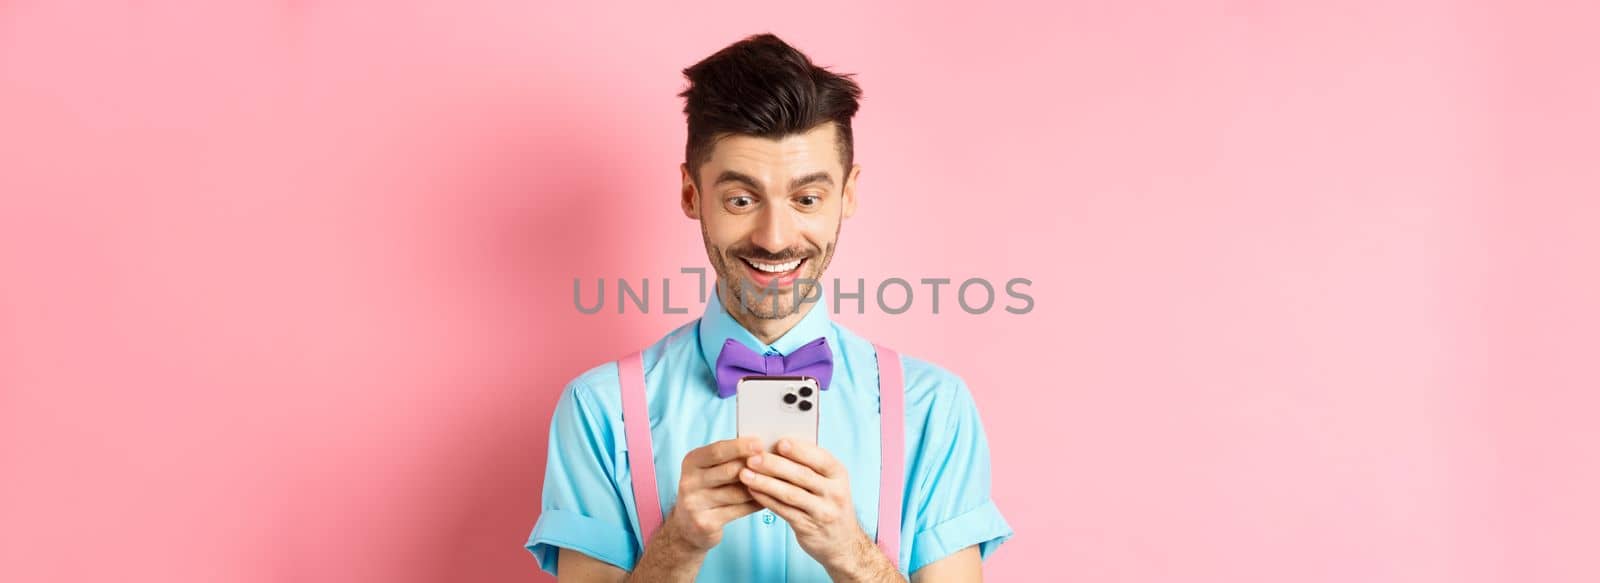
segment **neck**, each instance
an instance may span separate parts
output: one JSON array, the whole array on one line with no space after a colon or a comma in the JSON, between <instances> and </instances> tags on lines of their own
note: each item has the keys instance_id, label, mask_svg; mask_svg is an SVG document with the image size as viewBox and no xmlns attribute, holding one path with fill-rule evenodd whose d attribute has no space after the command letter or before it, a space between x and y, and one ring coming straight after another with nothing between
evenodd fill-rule
<instances>
[{"instance_id":1,"label":"neck","mask_svg":"<svg viewBox=\"0 0 1600 583\"><path fill-rule=\"evenodd\" d=\"M790 330L807 315L817 302L803 302L796 311L782 318L760 318L748 310L728 293L720 293L719 297L724 309L732 318L764 344L770 344Z\"/></svg>"}]
</instances>

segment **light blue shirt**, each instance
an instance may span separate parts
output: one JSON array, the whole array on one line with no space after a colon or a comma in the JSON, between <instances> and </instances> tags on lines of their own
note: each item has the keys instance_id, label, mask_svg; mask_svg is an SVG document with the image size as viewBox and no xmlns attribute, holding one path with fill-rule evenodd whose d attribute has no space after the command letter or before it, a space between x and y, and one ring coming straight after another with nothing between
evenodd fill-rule
<instances>
[{"instance_id":1,"label":"light blue shirt","mask_svg":"<svg viewBox=\"0 0 1600 583\"><path fill-rule=\"evenodd\" d=\"M785 354L820 336L826 336L834 358L833 379L820 398L819 444L846 465L857 519L865 532L876 540L881 462L877 364L873 344L830 320L825 300L820 299L791 330L771 344L762 343L728 314L714 292L702 317L678 328L643 351L647 401L660 501L666 510L675 504L683 457L691 450L716 441L736 438L736 398L718 398L713 370L724 339L734 338L761 354ZM902 354L905 386L906 472L899 564L904 575L973 544L985 559L1013 533L990 497L990 458L987 440L974 402L963 379L936 365ZM561 546L631 571L644 551L627 458L617 365L610 361L584 372L566 386L553 413L541 513L525 545L545 571L556 575ZM802 550L784 519L765 509L728 523L719 544L708 553L696 581L829 582L823 567Z\"/></svg>"}]
</instances>

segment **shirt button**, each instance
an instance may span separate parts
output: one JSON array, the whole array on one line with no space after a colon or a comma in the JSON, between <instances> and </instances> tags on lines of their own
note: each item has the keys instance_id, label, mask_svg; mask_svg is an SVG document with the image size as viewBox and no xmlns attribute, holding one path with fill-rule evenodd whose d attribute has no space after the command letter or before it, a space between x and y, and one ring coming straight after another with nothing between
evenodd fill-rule
<instances>
[{"instance_id":1,"label":"shirt button","mask_svg":"<svg viewBox=\"0 0 1600 583\"><path fill-rule=\"evenodd\" d=\"M775 521L775 516L769 510L763 513L762 519L763 523L769 525L773 524Z\"/></svg>"}]
</instances>

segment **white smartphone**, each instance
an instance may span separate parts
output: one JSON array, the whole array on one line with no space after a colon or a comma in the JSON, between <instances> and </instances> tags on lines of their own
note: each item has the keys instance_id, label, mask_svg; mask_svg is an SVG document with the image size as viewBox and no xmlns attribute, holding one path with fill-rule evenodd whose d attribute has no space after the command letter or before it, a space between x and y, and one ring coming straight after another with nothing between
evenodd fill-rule
<instances>
[{"instance_id":1,"label":"white smartphone","mask_svg":"<svg viewBox=\"0 0 1600 583\"><path fill-rule=\"evenodd\" d=\"M748 376L739 381L737 391L737 433L739 437L754 436L760 438L767 451L772 451L779 438L788 438L816 444L817 440L821 392L816 378L807 376Z\"/></svg>"}]
</instances>

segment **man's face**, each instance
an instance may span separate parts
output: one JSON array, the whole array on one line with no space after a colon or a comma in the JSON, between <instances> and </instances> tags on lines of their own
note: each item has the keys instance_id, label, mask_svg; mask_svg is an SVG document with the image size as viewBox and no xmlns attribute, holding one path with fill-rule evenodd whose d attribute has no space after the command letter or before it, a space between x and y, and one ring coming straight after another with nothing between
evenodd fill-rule
<instances>
[{"instance_id":1,"label":"man's face","mask_svg":"<svg viewBox=\"0 0 1600 583\"><path fill-rule=\"evenodd\" d=\"M846 176L836 144L835 124L825 123L807 131L774 140L741 135L726 136L716 144L711 159L700 167L697 187L685 165L681 165L684 214L700 221L708 256L734 306L760 319L782 319L796 314L801 304L796 298L810 298L822 292L816 287L833 254L842 221L855 211L855 182L861 166L855 164Z\"/></svg>"}]
</instances>

